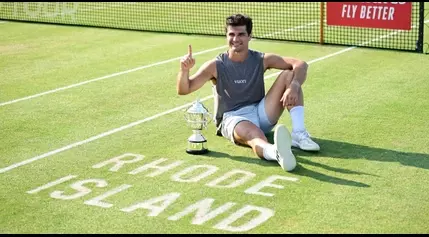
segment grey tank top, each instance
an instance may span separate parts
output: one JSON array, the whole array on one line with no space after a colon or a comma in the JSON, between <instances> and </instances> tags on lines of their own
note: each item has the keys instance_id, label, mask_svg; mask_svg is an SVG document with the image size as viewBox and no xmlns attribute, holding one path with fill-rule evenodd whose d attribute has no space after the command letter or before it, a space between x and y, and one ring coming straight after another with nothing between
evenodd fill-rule
<instances>
[{"instance_id":1,"label":"grey tank top","mask_svg":"<svg viewBox=\"0 0 429 237\"><path fill-rule=\"evenodd\" d=\"M265 95L264 78L264 68L263 61L264 53L252 50L250 50L247 59L243 62L234 62L229 59L227 52L219 54L216 58L216 64L217 72L216 85L213 85L214 105L214 119L216 123L217 133L219 134L222 119L225 112L233 111L245 106L260 102Z\"/></svg>"}]
</instances>

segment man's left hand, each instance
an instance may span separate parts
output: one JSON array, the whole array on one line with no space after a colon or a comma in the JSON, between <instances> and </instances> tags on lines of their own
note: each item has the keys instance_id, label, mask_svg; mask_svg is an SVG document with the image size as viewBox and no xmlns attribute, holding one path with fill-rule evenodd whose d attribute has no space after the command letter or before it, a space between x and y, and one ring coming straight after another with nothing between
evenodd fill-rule
<instances>
[{"instance_id":1,"label":"man's left hand","mask_svg":"<svg viewBox=\"0 0 429 237\"><path fill-rule=\"evenodd\" d=\"M292 82L290 86L287 88L282 97L280 101L282 103L283 107L291 106L295 106L297 104L298 100L300 86L299 83L293 82Z\"/></svg>"}]
</instances>

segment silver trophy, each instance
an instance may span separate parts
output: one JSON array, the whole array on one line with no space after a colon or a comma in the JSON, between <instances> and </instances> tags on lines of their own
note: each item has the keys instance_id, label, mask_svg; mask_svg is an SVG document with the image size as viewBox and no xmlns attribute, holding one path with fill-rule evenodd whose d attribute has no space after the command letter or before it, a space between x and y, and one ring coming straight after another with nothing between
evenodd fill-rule
<instances>
[{"instance_id":1,"label":"silver trophy","mask_svg":"<svg viewBox=\"0 0 429 237\"><path fill-rule=\"evenodd\" d=\"M188 125L193 131L193 134L188 138L188 142L186 152L189 154L194 154L194 155L207 153L208 151L206 138L202 135L201 131L206 128L211 119L211 115L206 107L197 99L186 111L184 115Z\"/></svg>"}]
</instances>

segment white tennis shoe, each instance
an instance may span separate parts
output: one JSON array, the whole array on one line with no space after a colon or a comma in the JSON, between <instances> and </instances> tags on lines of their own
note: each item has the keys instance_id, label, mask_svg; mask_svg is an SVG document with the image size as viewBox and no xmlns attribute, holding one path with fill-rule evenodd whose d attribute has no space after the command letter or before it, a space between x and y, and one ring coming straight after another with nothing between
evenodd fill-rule
<instances>
[{"instance_id":1,"label":"white tennis shoe","mask_svg":"<svg viewBox=\"0 0 429 237\"><path fill-rule=\"evenodd\" d=\"M283 125L278 124L275 128L274 133L274 144L276 151L276 158L282 169L289 172L295 169L297 162L296 164L296 159L291 150L292 139L290 134L286 127Z\"/></svg>"},{"instance_id":2,"label":"white tennis shoe","mask_svg":"<svg viewBox=\"0 0 429 237\"><path fill-rule=\"evenodd\" d=\"M320 149L319 145L313 141L307 131L304 131L300 132L292 132L291 136L292 138L292 146L300 149L306 151L319 151Z\"/></svg>"}]
</instances>

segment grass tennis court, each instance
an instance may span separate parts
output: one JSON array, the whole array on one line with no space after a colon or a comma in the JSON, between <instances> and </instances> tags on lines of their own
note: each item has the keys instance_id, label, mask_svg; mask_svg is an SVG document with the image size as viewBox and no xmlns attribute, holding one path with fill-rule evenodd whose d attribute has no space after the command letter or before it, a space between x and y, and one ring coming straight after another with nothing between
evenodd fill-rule
<instances>
[{"instance_id":1,"label":"grass tennis court","mask_svg":"<svg viewBox=\"0 0 429 237\"><path fill-rule=\"evenodd\" d=\"M306 127L321 147L319 154L294 150L299 166L291 173L284 172L277 163L259 160L248 148L234 146L223 138L215 136L213 123L204 131L211 153L202 157L185 154L186 140L191 133L183 117L184 106L199 97L212 113L211 88L208 84L192 95L178 96L175 88L179 62L177 58L187 53L187 44L192 44L196 62L193 72L205 61L226 50L224 38L169 34L10 22L0 23L0 132L0 233L243 233L313 233L428 233L429 211L429 158L428 125L429 77L426 69L429 62L428 55L371 49L360 49L337 46L256 40L250 44L253 49L301 58L310 63L308 78L304 86ZM105 162L120 156L130 162L111 171L115 164ZM267 71L266 88L272 84L275 71ZM286 113L280 121L290 127L290 119ZM157 172L147 164L169 167ZM128 70L145 66L139 70Z\"/></svg>"}]
</instances>

